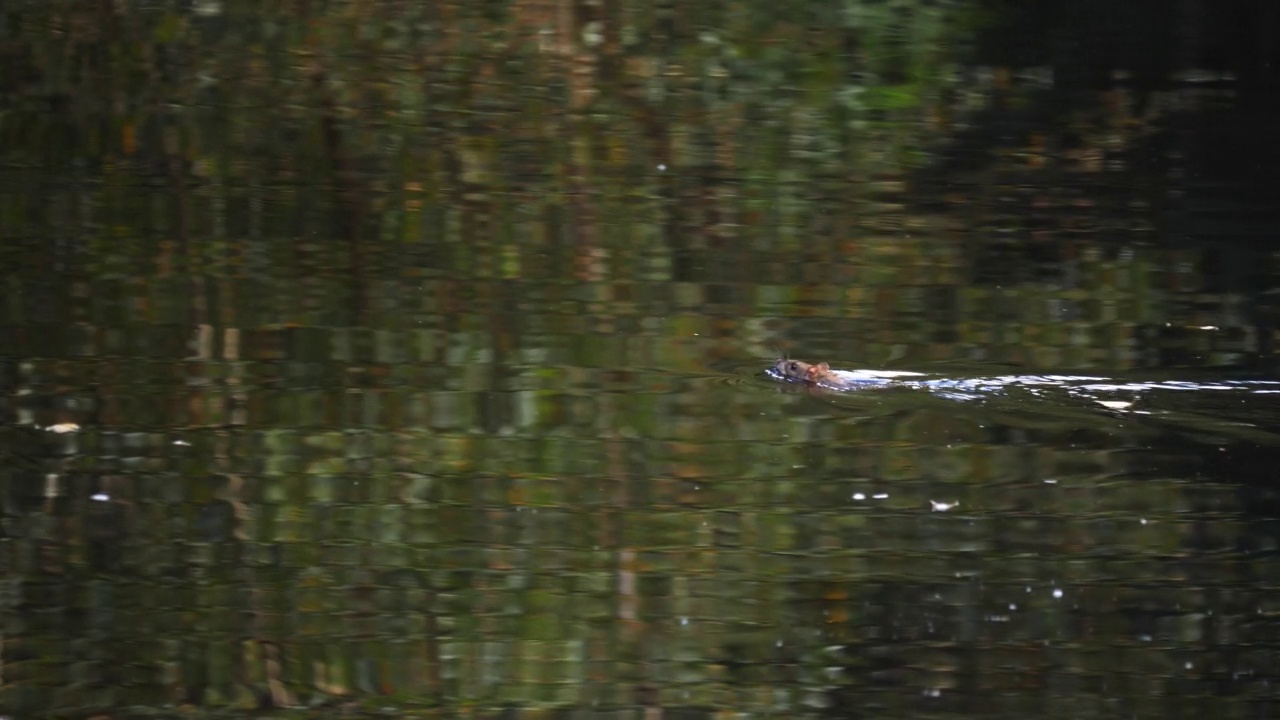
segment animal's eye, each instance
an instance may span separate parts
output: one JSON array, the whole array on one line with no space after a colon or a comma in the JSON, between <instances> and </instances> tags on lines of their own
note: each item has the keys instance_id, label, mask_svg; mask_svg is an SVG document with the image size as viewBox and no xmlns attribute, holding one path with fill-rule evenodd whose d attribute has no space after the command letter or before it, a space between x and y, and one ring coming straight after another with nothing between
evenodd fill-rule
<instances>
[{"instance_id":1,"label":"animal's eye","mask_svg":"<svg viewBox=\"0 0 1280 720\"><path fill-rule=\"evenodd\" d=\"M793 361L788 364L788 370L791 372L798 372L798 367L797 363Z\"/></svg>"}]
</instances>

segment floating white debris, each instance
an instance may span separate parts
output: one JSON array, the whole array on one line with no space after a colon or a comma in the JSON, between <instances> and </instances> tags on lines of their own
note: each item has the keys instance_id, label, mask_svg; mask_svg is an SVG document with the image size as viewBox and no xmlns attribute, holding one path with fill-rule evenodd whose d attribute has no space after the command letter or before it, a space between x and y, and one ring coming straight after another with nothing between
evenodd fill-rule
<instances>
[{"instance_id":1,"label":"floating white debris","mask_svg":"<svg viewBox=\"0 0 1280 720\"><path fill-rule=\"evenodd\" d=\"M171 443L176 446L182 446L187 447L192 446L190 442L183 440L176 440Z\"/></svg>"},{"instance_id":2,"label":"floating white debris","mask_svg":"<svg viewBox=\"0 0 1280 720\"><path fill-rule=\"evenodd\" d=\"M100 492L92 495L91 499L95 501L104 502L110 500L110 496L105 493Z\"/></svg>"},{"instance_id":3,"label":"floating white debris","mask_svg":"<svg viewBox=\"0 0 1280 720\"><path fill-rule=\"evenodd\" d=\"M1098 404L1104 407L1117 410L1126 409L1132 406L1134 402L1128 401L1108 401L1098 400Z\"/></svg>"},{"instance_id":4,"label":"floating white debris","mask_svg":"<svg viewBox=\"0 0 1280 720\"><path fill-rule=\"evenodd\" d=\"M862 493L855 493L851 496L853 500L859 500L857 501L865 500L866 496Z\"/></svg>"},{"instance_id":5,"label":"floating white debris","mask_svg":"<svg viewBox=\"0 0 1280 720\"><path fill-rule=\"evenodd\" d=\"M949 502L951 503L930 500L931 508L933 512L944 512L959 506L959 501Z\"/></svg>"},{"instance_id":6,"label":"floating white debris","mask_svg":"<svg viewBox=\"0 0 1280 720\"><path fill-rule=\"evenodd\" d=\"M873 498L878 500L883 499L887 499L890 495L886 493L879 493L872 496Z\"/></svg>"},{"instance_id":7,"label":"floating white debris","mask_svg":"<svg viewBox=\"0 0 1280 720\"><path fill-rule=\"evenodd\" d=\"M79 424L71 423L59 423L57 424L45 427L44 430L58 434L63 434L77 432L80 428Z\"/></svg>"}]
</instances>

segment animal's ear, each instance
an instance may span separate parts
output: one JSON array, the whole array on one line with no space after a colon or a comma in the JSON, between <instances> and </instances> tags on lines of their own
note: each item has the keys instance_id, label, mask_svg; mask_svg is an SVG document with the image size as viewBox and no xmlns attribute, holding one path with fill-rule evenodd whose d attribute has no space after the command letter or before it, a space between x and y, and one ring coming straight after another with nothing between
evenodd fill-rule
<instances>
[{"instance_id":1,"label":"animal's ear","mask_svg":"<svg viewBox=\"0 0 1280 720\"><path fill-rule=\"evenodd\" d=\"M817 365L817 370L819 374L827 374L830 370L828 363L822 362Z\"/></svg>"}]
</instances>

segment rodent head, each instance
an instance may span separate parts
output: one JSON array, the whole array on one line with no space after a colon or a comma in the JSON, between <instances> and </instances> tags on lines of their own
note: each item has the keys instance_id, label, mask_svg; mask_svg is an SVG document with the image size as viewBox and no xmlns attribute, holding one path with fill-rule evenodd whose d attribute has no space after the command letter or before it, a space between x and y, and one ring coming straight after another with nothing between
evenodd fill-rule
<instances>
[{"instance_id":1,"label":"rodent head","mask_svg":"<svg viewBox=\"0 0 1280 720\"><path fill-rule=\"evenodd\" d=\"M828 363L811 364L800 361L782 358L777 361L774 368L775 372L791 380L806 382L817 382L827 375L830 370Z\"/></svg>"}]
</instances>

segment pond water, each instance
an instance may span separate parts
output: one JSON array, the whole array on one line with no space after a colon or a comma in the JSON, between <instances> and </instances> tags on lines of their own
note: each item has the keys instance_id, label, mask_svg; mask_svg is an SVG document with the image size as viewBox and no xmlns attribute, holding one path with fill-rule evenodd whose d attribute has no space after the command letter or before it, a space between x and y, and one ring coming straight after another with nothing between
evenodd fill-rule
<instances>
[{"instance_id":1,"label":"pond water","mask_svg":"<svg viewBox=\"0 0 1280 720\"><path fill-rule=\"evenodd\" d=\"M1170 74L1172 85L1063 88L1043 69L981 66L955 34L982 31L964 7L911 2L829 25L779 10L649 9L647 4L512 3L499 18L459 4L336 3L246 10L235 3L198 2L177 9L133 3L13 13L11 105L0 118L0 711L11 717L666 717L1270 717L1280 710L1280 412L1276 410L1274 205L1251 164L1223 164L1218 132L1260 121L1229 78ZM780 356L830 364L837 382L791 382L774 368ZM59 29L56 38L21 30L37 20Z\"/></svg>"}]
</instances>

